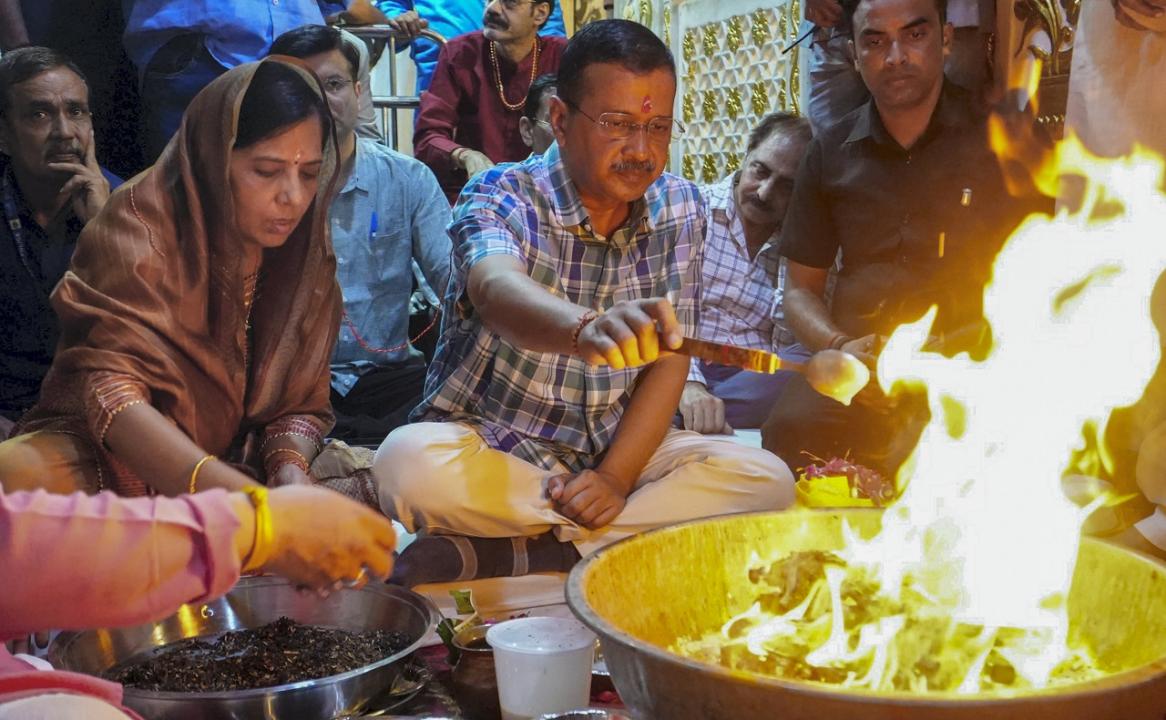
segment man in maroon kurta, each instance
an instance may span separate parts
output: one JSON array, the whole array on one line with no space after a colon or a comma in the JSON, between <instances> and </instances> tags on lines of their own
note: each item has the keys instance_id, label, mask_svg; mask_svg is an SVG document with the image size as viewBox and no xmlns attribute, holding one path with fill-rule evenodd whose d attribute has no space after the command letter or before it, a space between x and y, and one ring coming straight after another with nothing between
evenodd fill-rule
<instances>
[{"instance_id":1,"label":"man in maroon kurta","mask_svg":"<svg viewBox=\"0 0 1166 720\"><path fill-rule=\"evenodd\" d=\"M482 30L452 38L442 49L430 88L422 94L414 135L414 154L433 170L452 201L470 176L501 162L511 162L523 160L529 153L518 129L529 84L539 75L556 72L566 41L563 37L537 35L553 8L553 0L492 0L485 7Z\"/></svg>"}]
</instances>

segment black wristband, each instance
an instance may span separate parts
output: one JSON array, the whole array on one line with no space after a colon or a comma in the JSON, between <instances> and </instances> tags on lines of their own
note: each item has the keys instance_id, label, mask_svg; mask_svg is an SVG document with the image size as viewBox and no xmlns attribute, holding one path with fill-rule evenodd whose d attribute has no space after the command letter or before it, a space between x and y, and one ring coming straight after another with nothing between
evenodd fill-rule
<instances>
[{"instance_id":1,"label":"black wristband","mask_svg":"<svg viewBox=\"0 0 1166 720\"><path fill-rule=\"evenodd\" d=\"M841 350L841 347L855 339L843 333L839 333L832 337L827 347L833 350Z\"/></svg>"}]
</instances>

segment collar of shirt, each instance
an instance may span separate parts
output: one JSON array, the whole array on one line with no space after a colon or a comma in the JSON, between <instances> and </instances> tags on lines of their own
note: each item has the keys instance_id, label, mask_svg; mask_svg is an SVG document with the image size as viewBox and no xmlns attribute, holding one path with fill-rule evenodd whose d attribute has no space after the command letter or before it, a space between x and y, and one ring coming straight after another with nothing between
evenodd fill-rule
<instances>
[{"instance_id":1,"label":"collar of shirt","mask_svg":"<svg viewBox=\"0 0 1166 720\"><path fill-rule=\"evenodd\" d=\"M371 161L366 152L362 150L359 140L355 143L353 168L339 194L347 194L355 189L359 189L367 193L370 189L368 180L376 170L370 167Z\"/></svg>"},{"instance_id":2,"label":"collar of shirt","mask_svg":"<svg viewBox=\"0 0 1166 720\"><path fill-rule=\"evenodd\" d=\"M54 244L61 244L75 241L84 225L68 206L50 220L47 227L41 227L36 220L34 213L23 194L16 179L12 164L4 156L0 155L0 185L5 189L0 208L4 215L4 220L16 237L17 231L13 224L14 219L20 223L20 234L25 237L17 243L24 243L30 252L41 252L33 245ZM27 243L27 237L31 237L37 242Z\"/></svg>"},{"instance_id":3,"label":"collar of shirt","mask_svg":"<svg viewBox=\"0 0 1166 720\"><path fill-rule=\"evenodd\" d=\"M740 175L739 170L713 185L702 187L701 192L706 204L711 230L714 225L721 226L726 230L725 234L732 240L744 257L748 257L748 248L743 225L736 207L736 188ZM764 255L777 251L779 229L762 246L753 261Z\"/></svg>"},{"instance_id":4,"label":"collar of shirt","mask_svg":"<svg viewBox=\"0 0 1166 720\"><path fill-rule=\"evenodd\" d=\"M553 192L554 212L565 228L575 228L575 236L594 235L588 213L568 172L556 142L551 145L541 157L535 156L545 167ZM634 203L629 214L628 221L606 241L619 248L628 248L638 233L654 231L658 219L654 217L653 208L659 209L662 204L661 185L664 181L662 176L652 183L641 198ZM635 228L636 232L620 232L627 228ZM586 232L580 233L579 228Z\"/></svg>"},{"instance_id":5,"label":"collar of shirt","mask_svg":"<svg viewBox=\"0 0 1166 720\"><path fill-rule=\"evenodd\" d=\"M887 131L872 96L858 111L857 119L845 143L855 143L868 138L879 145L895 147L905 151ZM969 119L960 104L952 98L952 86L945 78L936 108L932 115L927 128L918 142L924 142L934 136L940 127L954 127L968 125Z\"/></svg>"}]
</instances>

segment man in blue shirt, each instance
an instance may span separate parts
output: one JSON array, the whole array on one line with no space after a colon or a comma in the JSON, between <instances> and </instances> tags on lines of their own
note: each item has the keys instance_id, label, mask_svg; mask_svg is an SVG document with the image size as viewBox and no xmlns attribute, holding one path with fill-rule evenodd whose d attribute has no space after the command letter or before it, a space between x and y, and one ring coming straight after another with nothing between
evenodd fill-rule
<instances>
[{"instance_id":1,"label":"man in blue shirt","mask_svg":"<svg viewBox=\"0 0 1166 720\"><path fill-rule=\"evenodd\" d=\"M0 438L6 437L12 425L38 399L40 385L51 364L59 330L56 317L49 303L49 294L66 271L83 226L101 210L119 179L104 172L96 162L87 84L81 72L64 56L48 48L29 47L7 52L0 60L0 289Z\"/></svg>"},{"instance_id":2,"label":"man in blue shirt","mask_svg":"<svg viewBox=\"0 0 1166 720\"><path fill-rule=\"evenodd\" d=\"M338 265L338 278L344 297L344 312L332 367L332 403L338 421L332 435L354 442L379 442L394 428L406 421L409 411L420 401L426 368L421 354L409 344L408 326L414 264L419 267L426 283L438 294L443 293L449 273L451 244L445 230L450 218L449 206L431 171L420 162L393 151L374 141L356 136L358 98L365 90L357 80L356 49L334 28L310 24L279 36L272 47L272 53L302 58L319 77L325 89L337 127L344 184L330 208L332 239Z\"/></svg>"},{"instance_id":3,"label":"man in blue shirt","mask_svg":"<svg viewBox=\"0 0 1166 720\"><path fill-rule=\"evenodd\" d=\"M274 38L285 32L306 24L320 24L339 11L358 12L356 19L365 22L384 18L364 0L205 0L201 2L175 2L171 0L123 0L127 21L124 42L127 53L137 67L141 80L145 153L151 163L177 130L187 105L200 90L228 69L265 56Z\"/></svg>"},{"instance_id":4,"label":"man in blue shirt","mask_svg":"<svg viewBox=\"0 0 1166 720\"><path fill-rule=\"evenodd\" d=\"M415 37L420 30L426 27L448 39L470 32L482 29L483 0L375 0L374 5L389 18L389 23L401 31ZM427 39L422 38L411 42L410 53L417 67L416 94L428 89L438 60L440 46ZM557 3L540 32L545 35L566 35L561 10Z\"/></svg>"}]
</instances>

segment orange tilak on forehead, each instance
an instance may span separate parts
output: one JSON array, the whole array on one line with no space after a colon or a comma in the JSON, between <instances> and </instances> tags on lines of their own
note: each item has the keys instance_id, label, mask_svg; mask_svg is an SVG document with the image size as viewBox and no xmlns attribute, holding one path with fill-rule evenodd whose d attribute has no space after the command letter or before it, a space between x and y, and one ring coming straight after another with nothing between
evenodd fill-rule
<instances>
[{"instance_id":1,"label":"orange tilak on forehead","mask_svg":"<svg viewBox=\"0 0 1166 720\"><path fill-rule=\"evenodd\" d=\"M641 109L642 113L648 113L652 111L653 107L652 97L645 95L642 102Z\"/></svg>"}]
</instances>

